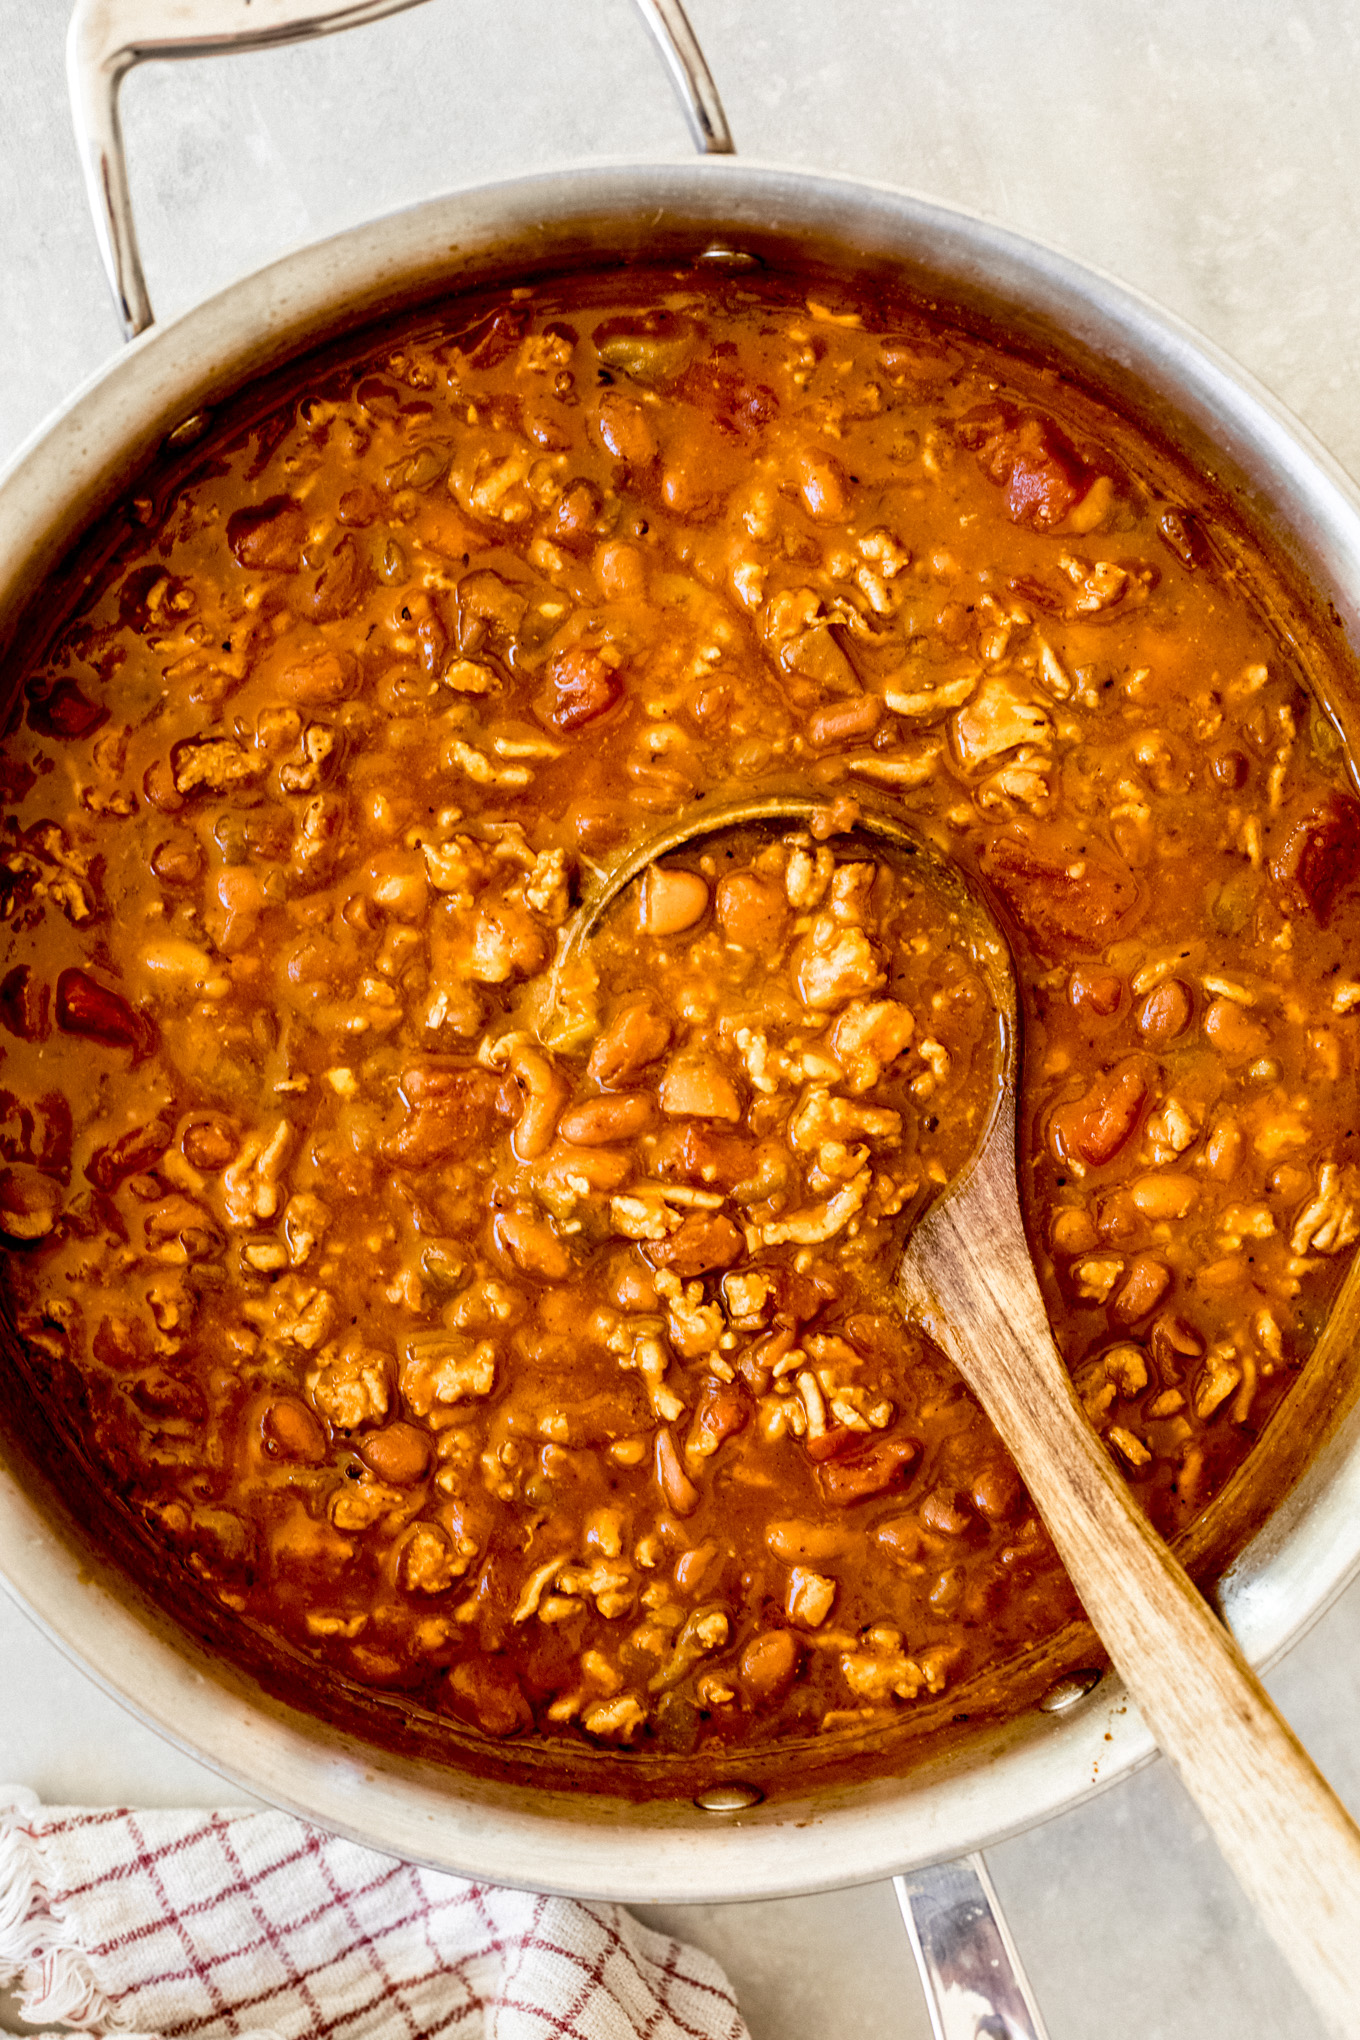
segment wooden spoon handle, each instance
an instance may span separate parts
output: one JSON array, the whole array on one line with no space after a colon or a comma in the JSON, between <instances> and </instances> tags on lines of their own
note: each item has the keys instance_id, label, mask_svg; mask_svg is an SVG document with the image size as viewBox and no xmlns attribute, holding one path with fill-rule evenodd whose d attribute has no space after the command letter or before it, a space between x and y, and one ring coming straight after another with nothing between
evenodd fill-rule
<instances>
[{"instance_id":1,"label":"wooden spoon handle","mask_svg":"<svg viewBox=\"0 0 1360 2040\"><path fill-rule=\"evenodd\" d=\"M1004 1251L1011 1225L980 1234L1004 1248L983 1270L975 1259L978 1226L988 1218L972 1195L940 1204L924 1221L899 1278L908 1307L958 1366L1009 1447L1089 1617L1151 1731L1195 1800L1228 1864L1330 2029L1354 2040L1360 2008L1360 1833L1273 1704L1232 1639L1138 1507L1082 1411L1050 1332L1027 1252Z\"/></svg>"}]
</instances>

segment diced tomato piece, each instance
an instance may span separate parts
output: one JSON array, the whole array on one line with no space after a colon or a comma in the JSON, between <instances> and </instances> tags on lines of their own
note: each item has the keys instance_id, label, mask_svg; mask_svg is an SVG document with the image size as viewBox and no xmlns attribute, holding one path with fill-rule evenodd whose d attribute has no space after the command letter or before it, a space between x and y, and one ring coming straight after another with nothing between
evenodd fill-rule
<instances>
[{"instance_id":1,"label":"diced tomato piece","mask_svg":"<svg viewBox=\"0 0 1360 2040\"><path fill-rule=\"evenodd\" d=\"M691 363L676 382L675 391L682 399L709 413L718 424L748 440L754 438L776 415L779 403L774 391L711 359L703 359Z\"/></svg>"},{"instance_id":2,"label":"diced tomato piece","mask_svg":"<svg viewBox=\"0 0 1360 2040\"><path fill-rule=\"evenodd\" d=\"M920 1456L921 1448L918 1441L905 1435L879 1437L849 1453L832 1459L818 1467L818 1479L824 1498L834 1505L843 1507L873 1497L901 1484Z\"/></svg>"},{"instance_id":3,"label":"diced tomato piece","mask_svg":"<svg viewBox=\"0 0 1360 2040\"><path fill-rule=\"evenodd\" d=\"M1354 879L1360 867L1360 807L1345 797L1335 796L1300 820L1291 832L1282 855L1272 863L1271 870L1276 882L1293 888L1320 924L1326 925L1338 895Z\"/></svg>"},{"instance_id":4,"label":"diced tomato piece","mask_svg":"<svg viewBox=\"0 0 1360 2040\"><path fill-rule=\"evenodd\" d=\"M60 972L56 987L56 1020L61 1032L91 1039L112 1047L128 1047L139 1053L145 1051L151 1039L151 1025L135 1013L126 1000L77 968L69 968Z\"/></svg>"},{"instance_id":5,"label":"diced tomato piece","mask_svg":"<svg viewBox=\"0 0 1360 2040\"><path fill-rule=\"evenodd\" d=\"M665 1239L651 1243L645 1252L654 1266L668 1268L685 1280L713 1270L730 1267L745 1249L743 1237L731 1220L719 1213L695 1212L685 1219L677 1231Z\"/></svg>"},{"instance_id":6,"label":"diced tomato piece","mask_svg":"<svg viewBox=\"0 0 1360 2040\"><path fill-rule=\"evenodd\" d=\"M400 1090L410 1109L406 1122L382 1144L383 1158L415 1168L426 1168L458 1154L478 1150L496 1137L500 1086L495 1078L481 1068L435 1068L416 1066L403 1073Z\"/></svg>"},{"instance_id":7,"label":"diced tomato piece","mask_svg":"<svg viewBox=\"0 0 1360 2040\"><path fill-rule=\"evenodd\" d=\"M713 1381L707 1385L696 1407L686 1446L688 1452L707 1458L726 1439L745 1428L753 1412L753 1400L747 1386L739 1380L732 1383Z\"/></svg>"},{"instance_id":8,"label":"diced tomato piece","mask_svg":"<svg viewBox=\"0 0 1360 2040\"><path fill-rule=\"evenodd\" d=\"M981 860L984 873L993 883L1039 952L1050 955L1068 951L1102 949L1132 924L1142 906L1142 895L1130 868L1112 852L1082 843L1068 848L1055 838L996 835L984 846Z\"/></svg>"},{"instance_id":9,"label":"diced tomato piece","mask_svg":"<svg viewBox=\"0 0 1360 2040\"><path fill-rule=\"evenodd\" d=\"M1060 523L1087 492L1096 477L1054 421L1038 411L1019 411L1005 404L974 413L960 422L960 438L977 453L987 475L1006 491L1007 515L1015 522L1046 530Z\"/></svg>"},{"instance_id":10,"label":"diced tomato piece","mask_svg":"<svg viewBox=\"0 0 1360 2040\"><path fill-rule=\"evenodd\" d=\"M1118 1011L1123 993L1123 979L1116 973L1089 968L1079 968L1073 972L1069 984L1069 1001L1074 1008L1086 1011L1098 1018L1109 1018Z\"/></svg>"},{"instance_id":11,"label":"diced tomato piece","mask_svg":"<svg viewBox=\"0 0 1360 2040\"><path fill-rule=\"evenodd\" d=\"M694 1121L686 1121L660 1135L653 1152L653 1167L660 1178L730 1193L737 1184L755 1177L760 1165L761 1143L751 1135L726 1131Z\"/></svg>"},{"instance_id":12,"label":"diced tomato piece","mask_svg":"<svg viewBox=\"0 0 1360 2040\"><path fill-rule=\"evenodd\" d=\"M60 680L45 693L31 695L27 712L29 725L41 734L56 738L78 739L87 736L107 718L108 708L88 700L74 681Z\"/></svg>"},{"instance_id":13,"label":"diced tomato piece","mask_svg":"<svg viewBox=\"0 0 1360 2040\"><path fill-rule=\"evenodd\" d=\"M1055 1110L1049 1124L1049 1141L1060 1159L1079 1159L1093 1167L1100 1167L1112 1160L1134 1132L1148 1094L1147 1075L1138 1064L1127 1063L1097 1080L1082 1098Z\"/></svg>"},{"instance_id":14,"label":"diced tomato piece","mask_svg":"<svg viewBox=\"0 0 1360 2040\"><path fill-rule=\"evenodd\" d=\"M595 648L579 646L555 655L550 665L549 676L554 696L550 713L554 723L561 731L573 730L604 715L622 694L622 683L617 674Z\"/></svg>"},{"instance_id":15,"label":"diced tomato piece","mask_svg":"<svg viewBox=\"0 0 1360 2040\"><path fill-rule=\"evenodd\" d=\"M109 1193L128 1176L146 1171L165 1153L173 1136L173 1124L167 1116L158 1116L142 1125L134 1126L117 1139L95 1151L85 1169L86 1177L101 1190Z\"/></svg>"}]
</instances>

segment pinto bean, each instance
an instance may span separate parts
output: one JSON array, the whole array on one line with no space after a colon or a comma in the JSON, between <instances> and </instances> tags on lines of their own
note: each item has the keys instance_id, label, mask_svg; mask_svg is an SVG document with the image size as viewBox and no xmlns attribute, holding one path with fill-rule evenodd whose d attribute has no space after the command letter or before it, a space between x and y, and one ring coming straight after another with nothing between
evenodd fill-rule
<instances>
[{"instance_id":1,"label":"pinto bean","mask_svg":"<svg viewBox=\"0 0 1360 2040\"><path fill-rule=\"evenodd\" d=\"M877 695L867 693L857 697L824 705L814 710L807 720L806 739L810 748L819 751L869 735L879 726L883 713L883 703Z\"/></svg>"},{"instance_id":2,"label":"pinto bean","mask_svg":"<svg viewBox=\"0 0 1360 2040\"><path fill-rule=\"evenodd\" d=\"M572 1271L571 1257L549 1224L522 1213L499 1213L492 1227L497 1244L522 1273L552 1282L566 1281Z\"/></svg>"},{"instance_id":3,"label":"pinto bean","mask_svg":"<svg viewBox=\"0 0 1360 2040\"><path fill-rule=\"evenodd\" d=\"M920 1509L920 1519L926 1529L946 1536L961 1536L971 1527L975 1519L967 1497L961 1490L945 1487L938 1487L925 1497Z\"/></svg>"},{"instance_id":4,"label":"pinto bean","mask_svg":"<svg viewBox=\"0 0 1360 2040\"><path fill-rule=\"evenodd\" d=\"M326 1456L326 1437L319 1420L305 1404L293 1397L279 1397L268 1406L264 1414L262 1426L266 1451L277 1457L297 1460L310 1465L320 1465Z\"/></svg>"},{"instance_id":5,"label":"pinto bean","mask_svg":"<svg viewBox=\"0 0 1360 2040\"><path fill-rule=\"evenodd\" d=\"M1156 1319L1148 1336L1149 1349L1165 1384L1174 1384L1181 1379L1188 1364L1200 1358L1205 1350L1205 1340L1186 1320L1170 1313L1164 1313Z\"/></svg>"},{"instance_id":6,"label":"pinto bean","mask_svg":"<svg viewBox=\"0 0 1360 2040\"><path fill-rule=\"evenodd\" d=\"M654 1453L655 1478L665 1503L677 1516L688 1517L699 1506L700 1492L684 1469L669 1427L660 1427L656 1433Z\"/></svg>"},{"instance_id":7,"label":"pinto bean","mask_svg":"<svg viewBox=\"0 0 1360 2040\"><path fill-rule=\"evenodd\" d=\"M1004 490L1008 516L1015 522L1046 531L1063 520L1091 486L1092 472L1054 421L1040 412L1021 410L1004 402L981 409L962 419L958 428L961 442L977 453L985 473Z\"/></svg>"},{"instance_id":8,"label":"pinto bean","mask_svg":"<svg viewBox=\"0 0 1360 2040\"><path fill-rule=\"evenodd\" d=\"M1096 1229L1102 1242L1107 1245L1124 1245L1143 1231L1143 1221L1131 1196L1125 1188L1099 1200L1096 1215Z\"/></svg>"},{"instance_id":9,"label":"pinto bean","mask_svg":"<svg viewBox=\"0 0 1360 2040\"><path fill-rule=\"evenodd\" d=\"M753 441L778 414L779 400L771 388L709 356L690 361L676 381L675 392L682 400L704 410L723 427L745 441Z\"/></svg>"},{"instance_id":10,"label":"pinto bean","mask_svg":"<svg viewBox=\"0 0 1360 2040\"><path fill-rule=\"evenodd\" d=\"M271 497L257 506L239 509L231 513L227 522L227 537L230 548L240 566L257 571L297 572L301 565L301 554L307 531L307 517L302 505L292 497L280 494Z\"/></svg>"},{"instance_id":11,"label":"pinto bean","mask_svg":"<svg viewBox=\"0 0 1360 2040\"><path fill-rule=\"evenodd\" d=\"M611 1192L620 1189L634 1172L635 1164L629 1152L618 1147L580 1147L556 1140L538 1161L538 1180L545 1195L569 1198L579 1194L579 1185L583 1182L593 1191Z\"/></svg>"},{"instance_id":12,"label":"pinto bean","mask_svg":"<svg viewBox=\"0 0 1360 2040\"><path fill-rule=\"evenodd\" d=\"M1208 1173L1214 1180L1224 1183L1231 1182L1237 1173L1243 1148L1243 1131L1230 1117L1213 1125L1205 1145L1205 1159Z\"/></svg>"},{"instance_id":13,"label":"pinto bean","mask_svg":"<svg viewBox=\"0 0 1360 2040\"><path fill-rule=\"evenodd\" d=\"M796 1519L775 1519L767 1525L765 1533L766 1546L773 1556L787 1564L816 1564L847 1556L854 1549L856 1534L841 1524L832 1524Z\"/></svg>"},{"instance_id":14,"label":"pinto bean","mask_svg":"<svg viewBox=\"0 0 1360 2040\"><path fill-rule=\"evenodd\" d=\"M729 1132L712 1125L692 1122L667 1130L653 1146L653 1166L658 1177L729 1193L758 1174L763 1157L778 1151L774 1143L763 1143L744 1133Z\"/></svg>"},{"instance_id":15,"label":"pinto bean","mask_svg":"<svg viewBox=\"0 0 1360 2040\"><path fill-rule=\"evenodd\" d=\"M1143 1217L1155 1222L1183 1217L1199 1198L1199 1187L1194 1178L1184 1173L1167 1170L1161 1170L1138 1177L1130 1186L1129 1193L1134 1205Z\"/></svg>"},{"instance_id":16,"label":"pinto bean","mask_svg":"<svg viewBox=\"0 0 1360 2040\"><path fill-rule=\"evenodd\" d=\"M995 1460L986 1464L973 1477L969 1498L974 1508L990 1523L1000 1523L1013 1517L1024 1499L1024 1491L1015 1469L1005 1460Z\"/></svg>"},{"instance_id":17,"label":"pinto bean","mask_svg":"<svg viewBox=\"0 0 1360 2040\"><path fill-rule=\"evenodd\" d=\"M1111 1303L1111 1313L1119 1324L1130 1326L1156 1309L1165 1297L1171 1282L1170 1272L1161 1261L1150 1255L1138 1255L1130 1262L1124 1278Z\"/></svg>"},{"instance_id":18,"label":"pinto bean","mask_svg":"<svg viewBox=\"0 0 1360 2040\"><path fill-rule=\"evenodd\" d=\"M595 575L602 594L609 600L626 600L640 598L646 590L646 569L644 559L637 547L622 541L611 541L600 546L594 562Z\"/></svg>"},{"instance_id":19,"label":"pinto bean","mask_svg":"<svg viewBox=\"0 0 1360 2040\"><path fill-rule=\"evenodd\" d=\"M656 456L658 449L656 437L644 406L617 390L608 389L599 397L596 414L600 438L611 455L632 467L646 467Z\"/></svg>"},{"instance_id":20,"label":"pinto bean","mask_svg":"<svg viewBox=\"0 0 1360 2040\"><path fill-rule=\"evenodd\" d=\"M632 1140L651 1129L657 1120L657 1111L654 1099L646 1092L617 1092L607 1096L588 1100L564 1113L556 1126L560 1137L573 1145L592 1146Z\"/></svg>"},{"instance_id":21,"label":"pinto bean","mask_svg":"<svg viewBox=\"0 0 1360 2040\"><path fill-rule=\"evenodd\" d=\"M751 1640L742 1653L738 1677L749 1704L756 1709L776 1706L786 1695L796 1676L801 1655L801 1647L795 1636L787 1629L769 1631Z\"/></svg>"},{"instance_id":22,"label":"pinto bean","mask_svg":"<svg viewBox=\"0 0 1360 2040\"><path fill-rule=\"evenodd\" d=\"M373 523L382 513L382 502L376 490L370 485L365 483L344 491L336 508L340 523L357 528L365 528Z\"/></svg>"},{"instance_id":23,"label":"pinto bean","mask_svg":"<svg viewBox=\"0 0 1360 2040\"><path fill-rule=\"evenodd\" d=\"M153 1367L139 1379L126 1384L128 1396L138 1409L156 1419L175 1419L192 1424L202 1422L205 1408L202 1392L193 1382L174 1376L164 1369Z\"/></svg>"},{"instance_id":24,"label":"pinto bean","mask_svg":"<svg viewBox=\"0 0 1360 2040\"><path fill-rule=\"evenodd\" d=\"M508 639L518 630L527 606L526 594L492 570L480 569L463 575L457 586L457 646L463 654L475 655L489 634Z\"/></svg>"},{"instance_id":25,"label":"pinto bean","mask_svg":"<svg viewBox=\"0 0 1360 2040\"><path fill-rule=\"evenodd\" d=\"M184 797L175 789L173 764L169 758L158 758L147 767L142 782L144 796L149 804L164 814L173 815L184 807Z\"/></svg>"},{"instance_id":26,"label":"pinto bean","mask_svg":"<svg viewBox=\"0 0 1360 2040\"><path fill-rule=\"evenodd\" d=\"M257 922L266 902L261 880L255 871L242 867L227 867L218 873L214 888L221 912L211 918L210 924L218 946L226 954L231 955L245 947L254 934Z\"/></svg>"},{"instance_id":27,"label":"pinto bean","mask_svg":"<svg viewBox=\"0 0 1360 2040\"><path fill-rule=\"evenodd\" d=\"M42 693L34 692L30 695L27 716L30 727L44 735L60 739L78 739L89 735L107 719L108 709L86 698L73 681L60 681Z\"/></svg>"},{"instance_id":28,"label":"pinto bean","mask_svg":"<svg viewBox=\"0 0 1360 2040\"><path fill-rule=\"evenodd\" d=\"M809 514L818 521L830 521L844 516L848 502L848 491L844 471L833 455L805 449L797 458L796 471L800 495Z\"/></svg>"},{"instance_id":29,"label":"pinto bean","mask_svg":"<svg viewBox=\"0 0 1360 2040\"><path fill-rule=\"evenodd\" d=\"M523 406L521 416L524 431L535 445L547 452L564 452L572 442L559 416L555 416L548 405L530 402Z\"/></svg>"},{"instance_id":30,"label":"pinto bean","mask_svg":"<svg viewBox=\"0 0 1360 2040\"><path fill-rule=\"evenodd\" d=\"M687 1597L697 1594L717 1555L717 1546L710 1540L690 1550L682 1553L674 1568L675 1583L681 1594Z\"/></svg>"},{"instance_id":31,"label":"pinto bean","mask_svg":"<svg viewBox=\"0 0 1360 2040\"><path fill-rule=\"evenodd\" d=\"M584 479L578 479L569 485L555 506L546 534L552 542L573 551L583 551L592 544L599 526L602 500L599 491L594 484Z\"/></svg>"},{"instance_id":32,"label":"pinto bean","mask_svg":"<svg viewBox=\"0 0 1360 2040\"><path fill-rule=\"evenodd\" d=\"M1096 1242L1096 1225L1091 1215L1083 1206L1063 1206L1054 1212L1049 1228L1050 1240L1054 1252L1069 1257L1087 1252Z\"/></svg>"},{"instance_id":33,"label":"pinto bean","mask_svg":"<svg viewBox=\"0 0 1360 2040\"><path fill-rule=\"evenodd\" d=\"M656 1313L660 1307L658 1293L650 1270L641 1266L630 1251L625 1256L621 1256L611 1264L608 1295L619 1310L629 1313Z\"/></svg>"},{"instance_id":34,"label":"pinto bean","mask_svg":"<svg viewBox=\"0 0 1360 2040\"><path fill-rule=\"evenodd\" d=\"M873 1542L891 1561L899 1565L918 1568L925 1546L919 1515L913 1513L889 1518L879 1524L872 1534Z\"/></svg>"},{"instance_id":35,"label":"pinto bean","mask_svg":"<svg viewBox=\"0 0 1360 2040\"><path fill-rule=\"evenodd\" d=\"M361 1458L381 1480L395 1486L412 1486L423 1480L429 1469L432 1455L430 1441L426 1433L409 1423L398 1421L369 1432L357 1441L355 1448Z\"/></svg>"},{"instance_id":36,"label":"pinto bean","mask_svg":"<svg viewBox=\"0 0 1360 2040\"><path fill-rule=\"evenodd\" d=\"M1139 1031L1152 1047L1162 1046L1181 1034L1189 1024L1193 1002L1188 988L1178 979L1166 980L1149 992L1139 1005L1135 1017Z\"/></svg>"},{"instance_id":37,"label":"pinto bean","mask_svg":"<svg viewBox=\"0 0 1360 2040\"><path fill-rule=\"evenodd\" d=\"M644 935L665 936L681 932L696 924L707 911L710 896L707 882L697 874L680 868L652 865L644 872L638 892L638 928Z\"/></svg>"},{"instance_id":38,"label":"pinto bean","mask_svg":"<svg viewBox=\"0 0 1360 2040\"><path fill-rule=\"evenodd\" d=\"M145 1226L147 1245L152 1250L174 1244L190 1262L210 1259L221 1249L221 1238L212 1215L205 1206L188 1197L172 1196L159 1201L146 1213ZM134 1178L130 1186L136 1195L142 1194L140 1185L145 1180L154 1195L158 1187L154 1178Z\"/></svg>"},{"instance_id":39,"label":"pinto bean","mask_svg":"<svg viewBox=\"0 0 1360 2040\"><path fill-rule=\"evenodd\" d=\"M808 1437L805 1442L805 1451L813 1461L819 1463L839 1457L849 1451L860 1442L862 1434L845 1426L833 1425L818 1435Z\"/></svg>"},{"instance_id":40,"label":"pinto bean","mask_svg":"<svg viewBox=\"0 0 1360 2040\"><path fill-rule=\"evenodd\" d=\"M197 842L191 837L169 838L159 844L153 853L151 863L153 873L163 884L179 887L186 887L197 882L203 870L203 853Z\"/></svg>"},{"instance_id":41,"label":"pinto bean","mask_svg":"<svg viewBox=\"0 0 1360 2040\"><path fill-rule=\"evenodd\" d=\"M514 1151L521 1161L533 1161L544 1155L552 1143L560 1112L568 1093L566 1080L547 1058L522 1039L512 1042L507 1058L507 1066L522 1095L523 1105L513 1136Z\"/></svg>"},{"instance_id":42,"label":"pinto bean","mask_svg":"<svg viewBox=\"0 0 1360 2040\"><path fill-rule=\"evenodd\" d=\"M661 479L661 494L664 505L679 517L701 522L714 514L720 501L720 490L699 462L697 447L674 449L673 456L664 467Z\"/></svg>"},{"instance_id":43,"label":"pinto bean","mask_svg":"<svg viewBox=\"0 0 1360 2040\"><path fill-rule=\"evenodd\" d=\"M346 533L338 542L316 576L309 603L311 615L317 623L331 622L351 612L371 583L372 577L351 534Z\"/></svg>"}]
</instances>

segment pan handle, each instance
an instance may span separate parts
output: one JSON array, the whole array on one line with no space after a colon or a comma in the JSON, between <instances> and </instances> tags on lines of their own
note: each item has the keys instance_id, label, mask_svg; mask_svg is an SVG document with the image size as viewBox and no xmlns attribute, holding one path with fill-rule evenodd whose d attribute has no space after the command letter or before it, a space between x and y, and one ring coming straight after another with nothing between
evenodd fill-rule
<instances>
[{"instance_id":1,"label":"pan handle","mask_svg":"<svg viewBox=\"0 0 1360 2040\"><path fill-rule=\"evenodd\" d=\"M981 1854L973 1854L958 1861L935 1865L894 1878L894 1888L919 1970L935 2040L1046 2040L1046 2030Z\"/></svg>"},{"instance_id":2,"label":"pan handle","mask_svg":"<svg viewBox=\"0 0 1360 2040\"><path fill-rule=\"evenodd\" d=\"M119 89L126 73L141 61L206 56L309 40L404 11L423 0L191 0L76 0L67 40L68 84L75 134L103 263L127 340L151 326L153 314L138 249L118 106ZM667 67L701 153L730 155L735 149L716 87L680 0L634 0Z\"/></svg>"}]
</instances>

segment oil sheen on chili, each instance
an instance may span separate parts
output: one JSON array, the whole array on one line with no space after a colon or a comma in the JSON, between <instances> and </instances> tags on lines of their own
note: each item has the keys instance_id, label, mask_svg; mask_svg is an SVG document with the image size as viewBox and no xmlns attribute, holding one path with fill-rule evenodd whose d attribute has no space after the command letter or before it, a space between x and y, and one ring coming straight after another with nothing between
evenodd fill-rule
<instances>
[{"instance_id":1,"label":"oil sheen on chili","mask_svg":"<svg viewBox=\"0 0 1360 2040\"><path fill-rule=\"evenodd\" d=\"M916 313L877 316L782 284L645 274L552 286L398 331L221 420L125 506L78 606L58 588L3 751L0 1229L31 1388L140 1523L172 1599L177 1575L325 1684L348 1680L484 1734L643 1752L741 1751L907 1719L1070 1621L1072 1597L1006 1453L944 1360L897 1320L887 1285L904 1212L959 1166L990 1106L994 1031L983 987L938 908L836 827L865 796L896 806L990 888L1015 940L1027 1013L1024 1198L1053 1326L1092 1418L1158 1526L1183 1529L1244 1459L1305 1355L1360 1225L1356 1161L1360 822L1337 733L1241 570L1126 427L1060 375ZM664 860L620 898L568 998L549 976L578 891L609 853L702 797L766 788L824 797L827 824Z\"/></svg>"}]
</instances>

